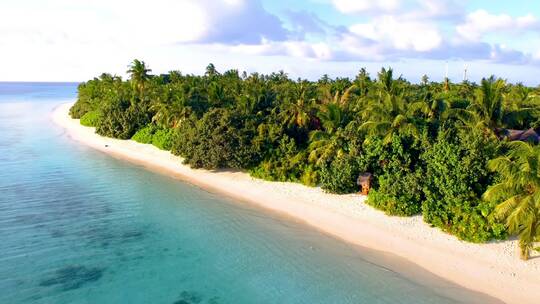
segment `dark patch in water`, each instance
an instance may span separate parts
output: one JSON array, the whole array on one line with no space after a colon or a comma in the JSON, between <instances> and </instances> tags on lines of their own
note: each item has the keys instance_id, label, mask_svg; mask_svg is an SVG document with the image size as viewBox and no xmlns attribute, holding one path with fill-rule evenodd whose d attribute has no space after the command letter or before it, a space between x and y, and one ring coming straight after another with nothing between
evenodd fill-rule
<instances>
[{"instance_id":1,"label":"dark patch in water","mask_svg":"<svg viewBox=\"0 0 540 304\"><path fill-rule=\"evenodd\" d=\"M17 215L13 217L14 222L18 224L19 223L24 225L27 224L35 224L40 222L43 221L44 216L37 214L23 214L21 215Z\"/></svg>"},{"instance_id":2,"label":"dark patch in water","mask_svg":"<svg viewBox=\"0 0 540 304\"><path fill-rule=\"evenodd\" d=\"M202 299L202 298L197 292L191 291L183 291L180 295L180 299L174 302L173 304L196 304L201 303Z\"/></svg>"},{"instance_id":3,"label":"dark patch in water","mask_svg":"<svg viewBox=\"0 0 540 304\"><path fill-rule=\"evenodd\" d=\"M122 234L122 239L127 240L125 241L136 240L142 238L144 234L142 231L130 231Z\"/></svg>"},{"instance_id":4,"label":"dark patch in water","mask_svg":"<svg viewBox=\"0 0 540 304\"><path fill-rule=\"evenodd\" d=\"M53 230L51 233L51 237L55 238L59 238L64 236L66 234L63 231L59 230Z\"/></svg>"},{"instance_id":5,"label":"dark patch in water","mask_svg":"<svg viewBox=\"0 0 540 304\"><path fill-rule=\"evenodd\" d=\"M123 244L131 242L137 242L144 238L147 233L143 230L133 229L121 232L115 232L108 229L106 225L101 225L89 228L78 234L85 239L89 247L96 247L100 248L105 249L118 246L123 246Z\"/></svg>"},{"instance_id":6,"label":"dark patch in water","mask_svg":"<svg viewBox=\"0 0 540 304\"><path fill-rule=\"evenodd\" d=\"M97 281L102 277L104 271L102 268L94 267L89 268L85 266L74 265L70 265L59 269L55 271L55 275L47 279L41 281L38 285L46 287L56 285L60 285L63 291L77 289L83 286L88 283L92 282Z\"/></svg>"}]
</instances>

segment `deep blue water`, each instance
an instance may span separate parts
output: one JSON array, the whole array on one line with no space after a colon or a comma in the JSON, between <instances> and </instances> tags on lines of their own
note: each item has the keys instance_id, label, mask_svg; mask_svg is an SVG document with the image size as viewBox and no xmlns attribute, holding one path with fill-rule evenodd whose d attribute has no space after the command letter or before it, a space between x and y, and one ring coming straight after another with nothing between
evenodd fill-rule
<instances>
[{"instance_id":1,"label":"deep blue water","mask_svg":"<svg viewBox=\"0 0 540 304\"><path fill-rule=\"evenodd\" d=\"M214 303L489 303L490 299L444 281L411 264L388 255L350 246L292 220L203 190L187 183L161 175L90 149L70 140L65 132L51 123L49 114L55 106L76 97L76 84L0 83L0 303Z\"/></svg>"}]
</instances>

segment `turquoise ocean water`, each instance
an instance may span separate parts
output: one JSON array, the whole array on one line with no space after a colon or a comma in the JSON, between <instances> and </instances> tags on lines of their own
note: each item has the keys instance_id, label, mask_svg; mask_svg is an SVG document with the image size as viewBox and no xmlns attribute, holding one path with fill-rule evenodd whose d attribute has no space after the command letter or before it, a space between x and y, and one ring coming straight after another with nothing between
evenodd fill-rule
<instances>
[{"instance_id":1,"label":"turquoise ocean water","mask_svg":"<svg viewBox=\"0 0 540 304\"><path fill-rule=\"evenodd\" d=\"M203 190L187 183L148 171L143 168L92 150L69 139L65 132L50 121L50 114L56 105L76 98L76 84L0 83L0 303L164 303L169 304L208 303L488 303L494 300L449 283L395 257L351 246L295 221Z\"/></svg>"}]
</instances>

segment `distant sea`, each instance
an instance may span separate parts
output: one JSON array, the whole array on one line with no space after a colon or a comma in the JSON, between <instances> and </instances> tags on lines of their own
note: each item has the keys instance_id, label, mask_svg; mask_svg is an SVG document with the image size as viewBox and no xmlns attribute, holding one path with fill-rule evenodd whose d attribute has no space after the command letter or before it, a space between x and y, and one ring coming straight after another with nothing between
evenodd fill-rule
<instances>
[{"instance_id":1,"label":"distant sea","mask_svg":"<svg viewBox=\"0 0 540 304\"><path fill-rule=\"evenodd\" d=\"M167 304L228 303L457 303L484 302L485 298L429 274L425 271L393 256L351 246L293 220L205 191L190 184L148 171L143 168L92 150L71 140L62 129L52 124L49 114L58 104L76 99L76 83L0 83L0 303L8 304L29 303L163 303Z\"/></svg>"}]
</instances>

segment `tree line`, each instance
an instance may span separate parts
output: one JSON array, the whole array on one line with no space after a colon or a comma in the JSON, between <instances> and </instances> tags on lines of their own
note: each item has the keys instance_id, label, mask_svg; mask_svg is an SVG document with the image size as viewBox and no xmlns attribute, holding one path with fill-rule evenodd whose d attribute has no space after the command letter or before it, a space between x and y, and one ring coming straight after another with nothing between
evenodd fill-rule
<instances>
[{"instance_id":1,"label":"tree line","mask_svg":"<svg viewBox=\"0 0 540 304\"><path fill-rule=\"evenodd\" d=\"M72 117L81 119L81 125L94 126L100 135L152 144L180 156L193 168L217 169L226 168L245 170L253 176L267 180L296 182L311 186L318 186L331 193L352 193L358 191L357 176L368 171L373 175L372 187L366 202L390 215L407 216L421 214L425 222L467 241L482 242L518 234L522 258L527 259L540 238L540 148L532 142L510 141L505 135L514 131L540 128L540 89L509 83L493 76L482 79L480 83L431 82L426 75L418 85L395 75L392 69L383 68L374 78L362 68L354 79L323 76L317 81L290 78L283 71L266 75L231 70L221 73L210 63L203 76L186 75L176 71L161 75L150 75L151 71L143 61L134 60L128 71L130 79L105 74L79 85L77 101L69 112Z\"/></svg>"}]
</instances>

